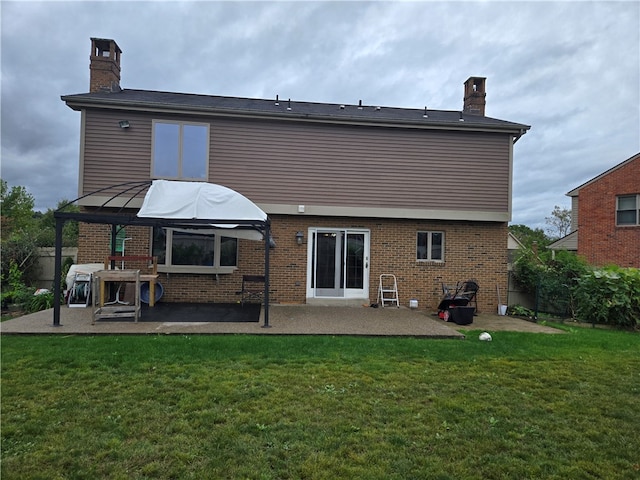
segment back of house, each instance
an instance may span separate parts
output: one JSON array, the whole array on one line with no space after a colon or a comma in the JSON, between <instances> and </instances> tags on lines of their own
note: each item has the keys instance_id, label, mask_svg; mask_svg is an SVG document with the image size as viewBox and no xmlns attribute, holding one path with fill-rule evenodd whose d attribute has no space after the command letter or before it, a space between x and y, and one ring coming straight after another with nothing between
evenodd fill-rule
<instances>
[{"instance_id":1,"label":"back of house","mask_svg":"<svg viewBox=\"0 0 640 480\"><path fill-rule=\"evenodd\" d=\"M270 287L272 303L370 304L376 300L380 274L395 274L402 306L416 299L421 307L436 309L442 295L442 286L473 279L479 284L478 309L496 312L496 286L507 291L507 224L511 217L511 193L514 144L530 127L485 116L486 78L473 76L464 83L463 110L450 111L385 107L359 101L349 104L314 103L281 98L257 99L126 89L120 87L120 61L122 52L114 40L93 38L91 42L89 93L62 96L68 106L81 113L79 203L84 212L119 210L135 214L140 207L146 190L128 190L121 184L161 179L220 184L245 196L267 213L271 222ZM127 255L156 255L165 301L214 302L235 301L244 276L265 274L263 243L216 231L128 226L124 235ZM111 230L108 225L81 224L78 258L79 263L101 262L111 251Z\"/></svg>"}]
</instances>

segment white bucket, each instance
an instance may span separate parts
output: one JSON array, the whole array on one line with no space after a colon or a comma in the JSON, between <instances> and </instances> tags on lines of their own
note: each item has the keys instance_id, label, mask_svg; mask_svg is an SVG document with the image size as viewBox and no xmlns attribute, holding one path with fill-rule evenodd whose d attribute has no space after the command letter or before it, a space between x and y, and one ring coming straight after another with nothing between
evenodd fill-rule
<instances>
[{"instance_id":1,"label":"white bucket","mask_svg":"<svg viewBox=\"0 0 640 480\"><path fill-rule=\"evenodd\" d=\"M498 315L504 316L505 314L506 316L508 306L506 305L499 305L498 308Z\"/></svg>"},{"instance_id":2,"label":"white bucket","mask_svg":"<svg viewBox=\"0 0 640 480\"><path fill-rule=\"evenodd\" d=\"M412 309L417 309L418 307L418 300L416 299L411 299L409 302L409 307Z\"/></svg>"}]
</instances>

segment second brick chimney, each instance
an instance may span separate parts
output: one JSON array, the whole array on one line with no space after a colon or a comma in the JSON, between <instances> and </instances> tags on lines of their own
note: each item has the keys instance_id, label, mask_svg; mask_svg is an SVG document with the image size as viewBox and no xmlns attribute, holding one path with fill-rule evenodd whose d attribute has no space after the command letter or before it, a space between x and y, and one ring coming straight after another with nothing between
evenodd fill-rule
<instances>
[{"instance_id":1,"label":"second brick chimney","mask_svg":"<svg viewBox=\"0 0 640 480\"><path fill-rule=\"evenodd\" d=\"M465 88L464 95L464 101L463 112L473 114L485 116L486 96L486 92L485 88L486 82L486 77L470 77L464 84Z\"/></svg>"},{"instance_id":2,"label":"second brick chimney","mask_svg":"<svg viewBox=\"0 0 640 480\"><path fill-rule=\"evenodd\" d=\"M107 92L111 92L120 91L120 58L122 52L114 40L108 39L91 38L90 73L90 93Z\"/></svg>"}]
</instances>

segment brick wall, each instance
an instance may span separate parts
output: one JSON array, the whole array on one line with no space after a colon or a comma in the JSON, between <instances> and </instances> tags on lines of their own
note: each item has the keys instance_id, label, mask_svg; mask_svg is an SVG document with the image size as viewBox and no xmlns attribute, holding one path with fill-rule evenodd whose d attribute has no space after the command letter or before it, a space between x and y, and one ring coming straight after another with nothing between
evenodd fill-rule
<instances>
[{"instance_id":1,"label":"brick wall","mask_svg":"<svg viewBox=\"0 0 640 480\"><path fill-rule=\"evenodd\" d=\"M578 254L594 265L603 266L610 264L614 264L624 267L640 267L640 226L616 226L616 195L640 194L640 157L580 189L578 205Z\"/></svg>"},{"instance_id":2,"label":"brick wall","mask_svg":"<svg viewBox=\"0 0 640 480\"><path fill-rule=\"evenodd\" d=\"M306 303L307 242L307 227L355 228L368 229L371 234L370 285L370 303L376 300L379 274L384 273L396 274L401 305L407 306L410 299L418 299L420 308L435 310L442 296L441 283L455 286L456 282L473 278L481 285L478 297L480 311L497 312L496 284L506 296L507 282L507 225L503 223L471 222L434 222L430 221L332 218L276 215L272 217L272 234L277 247L270 250L271 286L271 299L273 303ZM239 269L230 275L161 274L159 280L164 288L163 301L212 302L238 301L242 274L264 274L264 243L239 239ZM110 227L104 225L80 224L78 263L102 262L109 253ZM445 232L445 263L416 261L416 232L433 230ZM126 232L133 240L126 242L126 253L133 255L149 255L150 229L128 226ZM295 236L301 230L305 237L304 245L298 245Z\"/></svg>"},{"instance_id":3,"label":"brick wall","mask_svg":"<svg viewBox=\"0 0 640 480\"><path fill-rule=\"evenodd\" d=\"M79 223L78 251L78 263L102 263L111 253L111 225ZM150 255L150 229L146 227L141 227L125 226L126 238L132 238L125 242L125 255Z\"/></svg>"}]
</instances>

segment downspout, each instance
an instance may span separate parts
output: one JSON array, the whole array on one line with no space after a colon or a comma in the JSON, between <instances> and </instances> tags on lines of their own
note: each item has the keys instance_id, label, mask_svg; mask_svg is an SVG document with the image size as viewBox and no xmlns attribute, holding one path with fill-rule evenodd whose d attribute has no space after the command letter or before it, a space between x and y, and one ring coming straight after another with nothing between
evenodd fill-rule
<instances>
[{"instance_id":1,"label":"downspout","mask_svg":"<svg viewBox=\"0 0 640 480\"><path fill-rule=\"evenodd\" d=\"M521 129L518 135L514 136L513 142L513 145L525 134L527 130L525 129Z\"/></svg>"}]
</instances>

